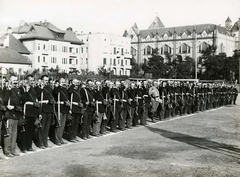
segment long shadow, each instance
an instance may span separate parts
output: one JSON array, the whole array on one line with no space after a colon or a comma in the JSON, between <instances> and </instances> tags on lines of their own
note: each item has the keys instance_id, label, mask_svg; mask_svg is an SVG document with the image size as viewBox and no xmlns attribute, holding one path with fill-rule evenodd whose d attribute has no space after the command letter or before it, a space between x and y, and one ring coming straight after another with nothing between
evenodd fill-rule
<instances>
[{"instance_id":1,"label":"long shadow","mask_svg":"<svg viewBox=\"0 0 240 177\"><path fill-rule=\"evenodd\" d=\"M209 150L214 152L219 153L235 158L239 159L240 157L240 149L228 144L220 143L202 138L197 137L177 132L174 132L162 129L150 127L151 126L147 126L147 128L151 131L160 135L166 138L181 142L187 144L203 149Z\"/></svg>"}]
</instances>

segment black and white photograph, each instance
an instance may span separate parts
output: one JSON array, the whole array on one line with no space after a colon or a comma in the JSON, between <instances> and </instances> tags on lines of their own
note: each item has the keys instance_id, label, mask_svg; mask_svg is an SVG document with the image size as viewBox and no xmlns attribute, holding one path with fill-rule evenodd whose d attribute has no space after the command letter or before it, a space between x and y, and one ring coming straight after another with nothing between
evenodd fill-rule
<instances>
[{"instance_id":1,"label":"black and white photograph","mask_svg":"<svg viewBox=\"0 0 240 177\"><path fill-rule=\"evenodd\" d=\"M0 0L0 177L240 177L240 172L240 91L240 0L67 0Z\"/></svg>"}]
</instances>

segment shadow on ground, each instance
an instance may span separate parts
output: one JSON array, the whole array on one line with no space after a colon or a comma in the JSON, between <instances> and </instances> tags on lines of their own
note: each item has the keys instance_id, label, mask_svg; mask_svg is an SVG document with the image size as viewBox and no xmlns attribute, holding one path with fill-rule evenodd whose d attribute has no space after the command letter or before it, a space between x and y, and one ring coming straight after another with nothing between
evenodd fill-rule
<instances>
[{"instance_id":1,"label":"shadow on ground","mask_svg":"<svg viewBox=\"0 0 240 177\"><path fill-rule=\"evenodd\" d=\"M239 159L240 157L240 149L228 144L220 143L202 138L197 137L181 133L177 132L174 132L162 129L150 127L147 127L148 129L154 133L156 133L166 138L181 142L190 145L207 150L208 150L225 155L226 155L233 158Z\"/></svg>"}]
</instances>

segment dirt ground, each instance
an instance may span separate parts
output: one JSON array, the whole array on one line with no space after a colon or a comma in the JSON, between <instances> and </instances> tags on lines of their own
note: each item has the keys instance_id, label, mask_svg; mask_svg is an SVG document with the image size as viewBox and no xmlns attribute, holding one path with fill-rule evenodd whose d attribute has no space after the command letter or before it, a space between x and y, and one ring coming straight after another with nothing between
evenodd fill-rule
<instances>
[{"instance_id":1,"label":"dirt ground","mask_svg":"<svg viewBox=\"0 0 240 177\"><path fill-rule=\"evenodd\" d=\"M129 176L133 177L145 176L153 177L157 176L176 177L225 176L240 176L240 99L238 98L238 105L233 105L219 108L214 110L203 112L193 115L189 115L155 123L151 123L147 126L143 126L117 133L111 133L101 137L75 143L69 143L59 147L49 142L52 147L48 149L42 150L36 148L36 151L25 154L21 154L21 156L3 160L0 161L0 176L69 176L91 176L98 177L103 176L110 177L121 176L125 177Z\"/></svg>"}]
</instances>

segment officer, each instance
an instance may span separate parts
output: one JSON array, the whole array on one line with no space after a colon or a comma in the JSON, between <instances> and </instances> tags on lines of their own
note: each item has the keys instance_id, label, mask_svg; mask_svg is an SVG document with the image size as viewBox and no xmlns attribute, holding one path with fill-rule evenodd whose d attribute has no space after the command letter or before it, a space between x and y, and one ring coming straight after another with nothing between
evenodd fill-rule
<instances>
[{"instance_id":1,"label":"officer","mask_svg":"<svg viewBox=\"0 0 240 177\"><path fill-rule=\"evenodd\" d=\"M150 117L152 120L152 122L155 122L154 117L155 116L156 116L157 111L159 104L159 102L163 102L162 101L159 96L160 96L158 88L158 84L155 80L152 85L149 89L149 95L151 98L151 104Z\"/></svg>"}]
</instances>

